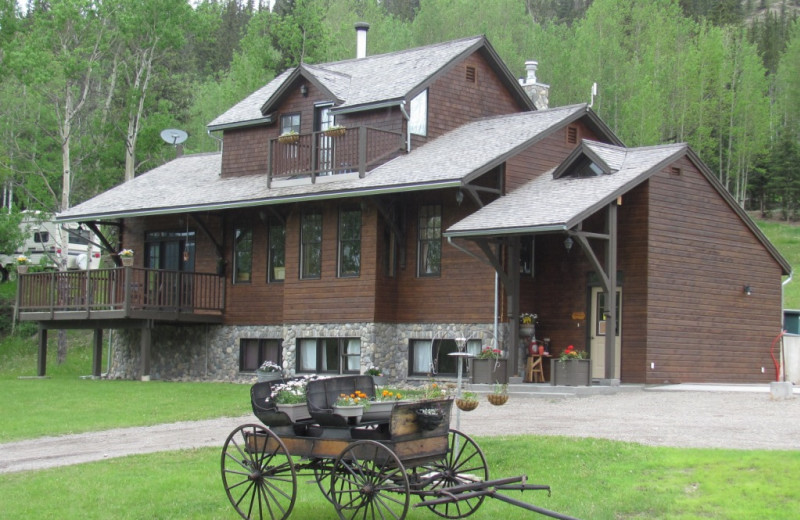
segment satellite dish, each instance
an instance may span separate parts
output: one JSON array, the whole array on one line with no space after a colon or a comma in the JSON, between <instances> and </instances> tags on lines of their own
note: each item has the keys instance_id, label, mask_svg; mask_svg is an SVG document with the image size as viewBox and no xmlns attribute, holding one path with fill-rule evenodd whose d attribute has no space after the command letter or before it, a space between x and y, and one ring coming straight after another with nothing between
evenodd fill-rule
<instances>
[{"instance_id":1,"label":"satellite dish","mask_svg":"<svg viewBox=\"0 0 800 520\"><path fill-rule=\"evenodd\" d=\"M178 129L164 129L160 134L162 140L169 144L176 145L181 144L187 140L188 135L185 131Z\"/></svg>"},{"instance_id":2,"label":"satellite dish","mask_svg":"<svg viewBox=\"0 0 800 520\"><path fill-rule=\"evenodd\" d=\"M88 256L85 254L79 254L76 260L76 263L79 269L84 270L88 269Z\"/></svg>"}]
</instances>

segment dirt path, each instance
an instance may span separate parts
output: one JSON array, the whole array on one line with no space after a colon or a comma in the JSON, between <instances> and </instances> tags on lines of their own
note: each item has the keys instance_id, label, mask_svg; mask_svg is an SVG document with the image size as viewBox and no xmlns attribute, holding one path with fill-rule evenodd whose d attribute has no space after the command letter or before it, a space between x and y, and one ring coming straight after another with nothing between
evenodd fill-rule
<instances>
[{"instance_id":1,"label":"dirt path","mask_svg":"<svg viewBox=\"0 0 800 520\"><path fill-rule=\"evenodd\" d=\"M459 421L461 431L474 436L513 434L557 435L604 438L659 446L795 450L800 449L800 398L773 401L768 392L643 391L581 397L512 396L507 405L496 407L483 400L476 411L454 413L450 423L453 428ZM254 416L249 416L111 430L84 434L42 438L0 445L0 473L33 470L100 460L133 454L222 445L230 432L240 424L257 422Z\"/></svg>"}]
</instances>

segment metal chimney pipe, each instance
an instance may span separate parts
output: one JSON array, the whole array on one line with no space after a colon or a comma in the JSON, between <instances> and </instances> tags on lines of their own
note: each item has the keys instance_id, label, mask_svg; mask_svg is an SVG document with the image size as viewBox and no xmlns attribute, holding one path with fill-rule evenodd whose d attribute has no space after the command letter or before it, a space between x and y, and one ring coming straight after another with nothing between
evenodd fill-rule
<instances>
[{"instance_id":1,"label":"metal chimney pipe","mask_svg":"<svg viewBox=\"0 0 800 520\"><path fill-rule=\"evenodd\" d=\"M357 39L356 37L357 48L356 53L356 58L359 59L366 57L367 47L367 32L370 26L367 22L357 22L355 25Z\"/></svg>"}]
</instances>

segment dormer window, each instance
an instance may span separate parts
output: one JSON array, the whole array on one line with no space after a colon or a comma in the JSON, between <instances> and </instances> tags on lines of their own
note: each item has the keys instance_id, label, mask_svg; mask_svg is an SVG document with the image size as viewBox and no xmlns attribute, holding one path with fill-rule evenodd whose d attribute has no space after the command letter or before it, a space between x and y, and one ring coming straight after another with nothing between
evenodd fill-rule
<instances>
[{"instance_id":1,"label":"dormer window","mask_svg":"<svg viewBox=\"0 0 800 520\"><path fill-rule=\"evenodd\" d=\"M590 177L599 176L605 173L603 169L598 165L587 157L585 156L578 161L576 163L568 174L571 177Z\"/></svg>"},{"instance_id":2,"label":"dormer window","mask_svg":"<svg viewBox=\"0 0 800 520\"><path fill-rule=\"evenodd\" d=\"M281 116L281 134L286 134L284 133L291 132L300 133L300 126L301 118L299 112L294 114L287 114Z\"/></svg>"}]
</instances>

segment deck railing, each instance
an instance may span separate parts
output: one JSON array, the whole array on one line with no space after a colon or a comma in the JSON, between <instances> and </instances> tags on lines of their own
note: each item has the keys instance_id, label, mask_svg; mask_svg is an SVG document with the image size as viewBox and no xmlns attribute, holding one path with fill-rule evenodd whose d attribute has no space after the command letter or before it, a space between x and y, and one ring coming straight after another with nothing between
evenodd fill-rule
<instances>
[{"instance_id":1,"label":"deck railing","mask_svg":"<svg viewBox=\"0 0 800 520\"><path fill-rule=\"evenodd\" d=\"M398 155L404 146L404 141L401 133L362 126L348 129L340 135L331 136L323 132L296 135L289 139L283 137L271 139L269 143L269 160L268 169L270 184L273 179L309 177L313 183L317 177L357 172L362 177L371 169Z\"/></svg>"},{"instance_id":2,"label":"deck railing","mask_svg":"<svg viewBox=\"0 0 800 520\"><path fill-rule=\"evenodd\" d=\"M224 278L214 274L148 269L132 267L117 268L82 271L53 271L19 275L18 308L19 312L100 311L125 311L126 315L135 310L148 310L169 313L218 313L224 309Z\"/></svg>"}]
</instances>

